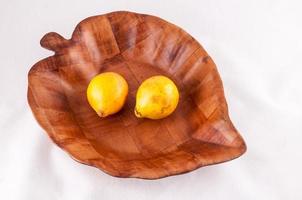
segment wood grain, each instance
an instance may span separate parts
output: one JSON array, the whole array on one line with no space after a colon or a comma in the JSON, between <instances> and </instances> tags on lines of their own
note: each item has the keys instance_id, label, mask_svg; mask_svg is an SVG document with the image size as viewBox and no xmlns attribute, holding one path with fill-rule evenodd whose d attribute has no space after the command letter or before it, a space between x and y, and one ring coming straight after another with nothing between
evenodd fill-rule
<instances>
[{"instance_id":1,"label":"wood grain","mask_svg":"<svg viewBox=\"0 0 302 200\"><path fill-rule=\"evenodd\" d=\"M115 12L88 18L79 23L72 34L72 38L68 40L56 33L48 33L41 40L41 46L55 52L55 54L36 63L28 73L28 101L36 119L53 141L76 160L82 163L96 167L113 176L122 177L134 177L148 179L154 179L187 172L200 167L230 160L242 155L246 150L246 145L230 120L224 95L222 83L213 60L196 40L180 28L157 17L129 12ZM140 83L147 78L159 74L165 75L174 80L180 91L180 102L175 112L170 116L162 120L137 119L134 115L135 93ZM106 71L114 71L124 76L129 85L129 93L126 104L120 112L107 118L101 120L89 105L86 98L86 89L91 78L97 74Z\"/></svg>"}]
</instances>

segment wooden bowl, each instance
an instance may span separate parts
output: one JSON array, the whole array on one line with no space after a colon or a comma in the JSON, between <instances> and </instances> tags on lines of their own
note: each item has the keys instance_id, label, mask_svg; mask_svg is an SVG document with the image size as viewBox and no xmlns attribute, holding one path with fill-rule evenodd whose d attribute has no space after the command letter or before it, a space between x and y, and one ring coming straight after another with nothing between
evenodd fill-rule
<instances>
[{"instance_id":1,"label":"wooden bowl","mask_svg":"<svg viewBox=\"0 0 302 200\"><path fill-rule=\"evenodd\" d=\"M199 43L191 36L180 28L155 16L126 12L112 12L104 15L89 17L78 24L73 33L71 39L67 40L56 33L48 33L41 40L41 46L55 52L55 54L36 63L29 72L28 101L36 119L54 142L76 160L82 163L96 167L113 176L122 177L132 177L148 179L154 179L187 172L200 167L230 160L240 156L246 151L246 146L242 138L232 124L229 117L221 80L213 61ZM175 112L167 118L160 120L138 119L134 114L135 97L136 91L141 82L151 76L160 74L165 75L173 79L180 91L180 99L179 104ZM86 98L86 88L91 78L97 74L106 71L114 71L124 76L129 85L129 94L125 106L119 113L103 119L98 116L89 105Z\"/></svg>"}]
</instances>

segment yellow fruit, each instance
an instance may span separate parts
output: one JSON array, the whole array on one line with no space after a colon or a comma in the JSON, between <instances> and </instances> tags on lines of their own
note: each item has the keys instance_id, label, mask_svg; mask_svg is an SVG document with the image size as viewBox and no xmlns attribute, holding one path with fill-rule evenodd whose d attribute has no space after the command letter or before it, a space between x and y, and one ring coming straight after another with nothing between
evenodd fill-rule
<instances>
[{"instance_id":1,"label":"yellow fruit","mask_svg":"<svg viewBox=\"0 0 302 200\"><path fill-rule=\"evenodd\" d=\"M168 78L164 76L153 76L144 81L140 86L137 92L136 97L135 115L140 118L160 119L165 117L171 114L176 108L178 103L179 97L178 89L177 88L173 81Z\"/></svg>"},{"instance_id":2,"label":"yellow fruit","mask_svg":"<svg viewBox=\"0 0 302 200\"><path fill-rule=\"evenodd\" d=\"M116 73L112 72L106 72L98 75L93 78L90 82L87 89L87 97L88 101L91 106L97 113L101 117L105 117L109 115L113 114L119 111L123 106L125 102L128 92L128 85L125 79L120 75Z\"/></svg>"}]
</instances>

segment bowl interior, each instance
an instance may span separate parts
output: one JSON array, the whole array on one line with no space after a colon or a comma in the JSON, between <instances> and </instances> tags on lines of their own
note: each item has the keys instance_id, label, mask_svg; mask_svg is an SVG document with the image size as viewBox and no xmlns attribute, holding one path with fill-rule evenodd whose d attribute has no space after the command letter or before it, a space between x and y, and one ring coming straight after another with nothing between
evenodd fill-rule
<instances>
[{"instance_id":1,"label":"bowl interior","mask_svg":"<svg viewBox=\"0 0 302 200\"><path fill-rule=\"evenodd\" d=\"M134 116L135 97L137 89L141 82L147 78L154 75L163 74L173 79L179 88L183 88L182 84L170 74L154 66L144 63L126 62L122 59L114 59L103 66L101 72L108 71L112 71L117 72L124 76L129 85L129 94L124 108L118 113L103 119L99 118L87 103L86 98L85 87L81 88L76 88L76 92L71 94L67 94L68 102L77 122L80 124L84 134L89 140L97 152L108 158L127 160L150 158L166 152L170 152L176 149L177 146L189 140L192 136L205 122L205 118L202 112L197 109L195 104L187 93L180 89L180 102L175 112L170 116L164 119L160 120L139 119Z\"/></svg>"}]
</instances>

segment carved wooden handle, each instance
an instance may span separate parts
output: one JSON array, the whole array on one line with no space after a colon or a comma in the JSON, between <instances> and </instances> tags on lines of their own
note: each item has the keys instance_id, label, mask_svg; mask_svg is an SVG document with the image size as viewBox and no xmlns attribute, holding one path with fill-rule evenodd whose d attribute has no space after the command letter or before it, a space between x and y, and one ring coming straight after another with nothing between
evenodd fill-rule
<instances>
[{"instance_id":1,"label":"carved wooden handle","mask_svg":"<svg viewBox=\"0 0 302 200\"><path fill-rule=\"evenodd\" d=\"M40 45L44 48L48 49L52 51L57 52L63 48L67 47L69 44L69 40L67 40L57 33L53 32L50 32L43 36L41 40L40 41Z\"/></svg>"}]
</instances>

